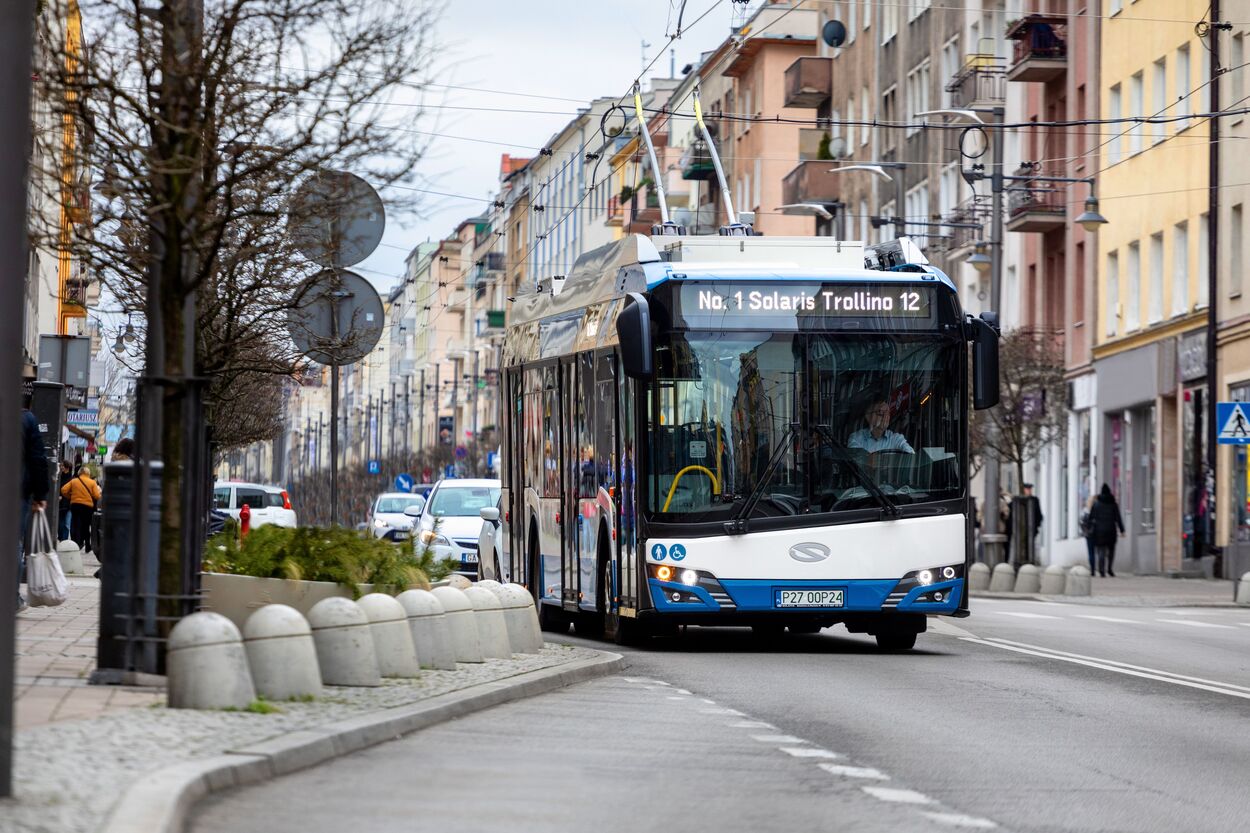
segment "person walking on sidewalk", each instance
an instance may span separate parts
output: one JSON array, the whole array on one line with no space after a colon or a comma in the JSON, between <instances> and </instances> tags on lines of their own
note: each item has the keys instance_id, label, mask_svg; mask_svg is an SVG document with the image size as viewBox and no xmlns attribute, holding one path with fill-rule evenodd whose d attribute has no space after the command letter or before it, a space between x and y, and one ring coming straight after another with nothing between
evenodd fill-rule
<instances>
[{"instance_id":1,"label":"person walking on sidewalk","mask_svg":"<svg viewBox=\"0 0 1250 833\"><path fill-rule=\"evenodd\" d=\"M85 548L90 539L90 526L96 503L101 498L101 490L84 465L79 467L78 474L61 489L62 497L69 499L72 525L71 538L80 548Z\"/></svg>"},{"instance_id":2,"label":"person walking on sidewalk","mask_svg":"<svg viewBox=\"0 0 1250 833\"><path fill-rule=\"evenodd\" d=\"M58 508L58 541L70 540L70 518L69 505L67 501L60 501ZM68 460L60 462L59 481L57 486L58 494L73 477L73 469Z\"/></svg>"},{"instance_id":3,"label":"person walking on sidewalk","mask_svg":"<svg viewBox=\"0 0 1250 833\"><path fill-rule=\"evenodd\" d=\"M32 510L39 511L45 509L49 486L49 476L46 446L37 419L29 409L24 407L22 414L23 453L22 460L21 522L18 552L17 612L23 611L28 605L20 592L22 565Z\"/></svg>"},{"instance_id":4,"label":"person walking on sidewalk","mask_svg":"<svg viewBox=\"0 0 1250 833\"><path fill-rule=\"evenodd\" d=\"M1092 494L1086 501L1085 508L1080 519L1080 531L1086 542L1090 573L1092 575L1097 572L1096 550L1092 512L1097 496Z\"/></svg>"},{"instance_id":5,"label":"person walking on sidewalk","mask_svg":"<svg viewBox=\"0 0 1250 833\"><path fill-rule=\"evenodd\" d=\"M1099 576L1115 576L1113 565L1118 533L1122 537L1125 531L1121 513L1116 499L1108 485L1104 483L1099 494L1090 511Z\"/></svg>"}]
</instances>

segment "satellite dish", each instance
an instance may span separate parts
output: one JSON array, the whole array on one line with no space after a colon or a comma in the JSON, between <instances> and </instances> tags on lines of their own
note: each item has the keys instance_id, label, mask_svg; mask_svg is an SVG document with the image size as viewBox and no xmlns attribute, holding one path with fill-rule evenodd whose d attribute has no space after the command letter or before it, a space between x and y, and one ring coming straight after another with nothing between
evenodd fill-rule
<instances>
[{"instance_id":1,"label":"satellite dish","mask_svg":"<svg viewBox=\"0 0 1250 833\"><path fill-rule=\"evenodd\" d=\"M840 136L830 138L829 148L831 156L836 159L847 156L847 143L845 138Z\"/></svg>"},{"instance_id":2,"label":"satellite dish","mask_svg":"<svg viewBox=\"0 0 1250 833\"><path fill-rule=\"evenodd\" d=\"M374 188L358 176L340 171L320 171L304 182L292 197L289 210L288 231L297 250L314 263L327 267L347 267L361 262L373 252L381 241L385 225L385 210L382 202Z\"/></svg>"},{"instance_id":3,"label":"satellite dish","mask_svg":"<svg viewBox=\"0 0 1250 833\"><path fill-rule=\"evenodd\" d=\"M376 290L368 280L356 273L344 270L325 269L312 277L302 298L288 313L288 331L297 348L312 360L329 366L351 364L362 359L377 345L383 330L385 317L382 302Z\"/></svg>"},{"instance_id":4,"label":"satellite dish","mask_svg":"<svg viewBox=\"0 0 1250 833\"><path fill-rule=\"evenodd\" d=\"M827 45L831 47L840 47L845 43L847 36L847 30L845 25L841 21L831 19L825 23L822 29L822 38Z\"/></svg>"}]
</instances>

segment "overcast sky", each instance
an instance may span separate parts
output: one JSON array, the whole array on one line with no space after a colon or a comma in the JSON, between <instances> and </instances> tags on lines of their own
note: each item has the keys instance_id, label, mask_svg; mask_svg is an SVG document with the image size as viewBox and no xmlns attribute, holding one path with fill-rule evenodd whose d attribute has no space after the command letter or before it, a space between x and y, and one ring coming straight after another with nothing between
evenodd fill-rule
<instances>
[{"instance_id":1,"label":"overcast sky","mask_svg":"<svg viewBox=\"0 0 1250 833\"><path fill-rule=\"evenodd\" d=\"M449 0L437 37L441 47L434 83L572 99L565 101L456 89L436 89L429 100L448 109L429 109L417 129L504 143L488 144L440 136L431 138L430 151L421 169L433 190L486 199L496 192L500 155L530 156L574 115L578 105L598 96L623 94L642 68L642 41L648 42L647 61L656 56L675 26L679 0ZM420 216L389 217L382 247L357 268L384 291L402 274L405 255L419 242L444 238L458 222L483 210L488 202L431 196ZM690 29L675 43L677 72L725 38L739 4L721 0L705 19L690 28L691 22L714 4L714 0L688 0L683 26ZM451 107L511 108L548 111L541 113L474 112ZM671 62L666 51L647 76L668 77Z\"/></svg>"}]
</instances>

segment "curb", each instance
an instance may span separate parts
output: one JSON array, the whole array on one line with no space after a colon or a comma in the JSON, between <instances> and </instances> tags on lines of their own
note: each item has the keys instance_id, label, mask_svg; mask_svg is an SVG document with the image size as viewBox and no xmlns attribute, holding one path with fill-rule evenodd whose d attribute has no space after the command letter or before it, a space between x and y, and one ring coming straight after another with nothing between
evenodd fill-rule
<instances>
[{"instance_id":1,"label":"curb","mask_svg":"<svg viewBox=\"0 0 1250 833\"><path fill-rule=\"evenodd\" d=\"M473 712L616 673L624 669L624 658L619 654L600 652L597 658L539 670L433 697L421 702L370 713L325 726L302 730L206 758L176 764L145 775L125 791L100 828L101 833L182 833L188 813L197 802L212 793L231 788L259 783L331 760Z\"/></svg>"},{"instance_id":2,"label":"curb","mask_svg":"<svg viewBox=\"0 0 1250 833\"><path fill-rule=\"evenodd\" d=\"M1085 596L1051 595L982 590L969 592L970 603L979 598L1015 600L1028 600L1046 602L1060 602L1089 605L1102 605L1110 607L1183 607L1232 608L1245 609L1247 605L1239 604L1233 601L1221 602L1163 597L1156 600L1138 596ZM1133 601L1117 601L1119 598Z\"/></svg>"}]
</instances>

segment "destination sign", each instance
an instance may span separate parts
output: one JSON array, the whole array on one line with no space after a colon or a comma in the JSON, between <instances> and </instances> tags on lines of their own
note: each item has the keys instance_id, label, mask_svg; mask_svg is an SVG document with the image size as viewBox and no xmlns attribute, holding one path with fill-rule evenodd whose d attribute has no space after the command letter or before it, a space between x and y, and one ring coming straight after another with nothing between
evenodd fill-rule
<instances>
[{"instance_id":1,"label":"destination sign","mask_svg":"<svg viewBox=\"0 0 1250 833\"><path fill-rule=\"evenodd\" d=\"M711 326L742 327L783 330L853 329L930 329L937 326L939 318L953 317L939 311L937 286L901 283L861 284L735 281L714 284L689 282L675 287L671 301L674 324L702 329Z\"/></svg>"}]
</instances>

